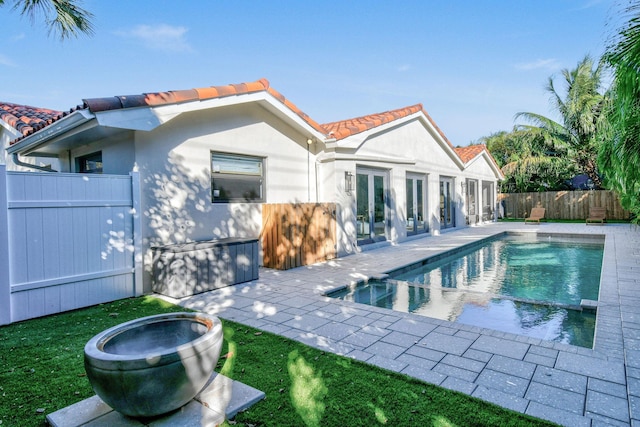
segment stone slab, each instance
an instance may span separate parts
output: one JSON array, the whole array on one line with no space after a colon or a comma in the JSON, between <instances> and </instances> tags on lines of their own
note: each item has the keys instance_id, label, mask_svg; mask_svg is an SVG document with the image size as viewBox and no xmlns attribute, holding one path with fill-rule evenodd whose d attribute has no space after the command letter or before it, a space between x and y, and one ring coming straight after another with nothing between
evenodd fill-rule
<instances>
[{"instance_id":1,"label":"stone slab","mask_svg":"<svg viewBox=\"0 0 640 427\"><path fill-rule=\"evenodd\" d=\"M220 374L214 373L208 384L199 395L182 408L163 416L145 422L120 414L104 403L98 396L94 396L47 415L46 420L53 427L77 427L81 426L108 427L130 426L134 427L149 426L158 427L169 426L218 425L226 419L231 419L239 412L244 410L265 397L265 393Z\"/></svg>"}]
</instances>

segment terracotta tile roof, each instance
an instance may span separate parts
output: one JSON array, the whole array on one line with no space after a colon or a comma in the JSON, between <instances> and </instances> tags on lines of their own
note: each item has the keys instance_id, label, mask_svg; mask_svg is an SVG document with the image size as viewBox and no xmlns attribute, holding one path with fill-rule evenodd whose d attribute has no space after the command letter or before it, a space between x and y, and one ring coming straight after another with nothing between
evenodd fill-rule
<instances>
[{"instance_id":1,"label":"terracotta tile roof","mask_svg":"<svg viewBox=\"0 0 640 427\"><path fill-rule=\"evenodd\" d=\"M465 164L472 160L483 151L488 150L484 144L477 144L475 145L471 145L464 147L459 147L455 148L456 152Z\"/></svg>"},{"instance_id":2,"label":"terracotta tile roof","mask_svg":"<svg viewBox=\"0 0 640 427\"><path fill-rule=\"evenodd\" d=\"M487 148L485 144L478 144L474 145L470 145L465 147L458 147L454 149L458 155L463 161L466 164L472 160L484 151L488 154L490 160L498 171L502 174L501 168L500 168L490 152Z\"/></svg>"},{"instance_id":3,"label":"terracotta tile roof","mask_svg":"<svg viewBox=\"0 0 640 427\"><path fill-rule=\"evenodd\" d=\"M9 103L0 103L0 119L4 121L19 132L24 137L41 129L49 125L55 121L65 116L70 113L53 110Z\"/></svg>"},{"instance_id":4,"label":"terracotta tile roof","mask_svg":"<svg viewBox=\"0 0 640 427\"><path fill-rule=\"evenodd\" d=\"M426 111L421 104L414 105L381 113L369 115L351 119L336 122L328 123L322 125L327 131L330 137L340 140L356 134L413 114L421 111L425 115L427 119L449 146L453 148L452 144Z\"/></svg>"},{"instance_id":5,"label":"terracotta tile roof","mask_svg":"<svg viewBox=\"0 0 640 427\"><path fill-rule=\"evenodd\" d=\"M422 110L422 104L417 104L412 106L370 115L350 119L346 120L328 123L322 125L328 135L338 140L354 135L393 121L410 115Z\"/></svg>"},{"instance_id":6,"label":"terracotta tile roof","mask_svg":"<svg viewBox=\"0 0 640 427\"><path fill-rule=\"evenodd\" d=\"M270 86L269 81L264 78L254 82L216 86L186 90L182 90L140 94L142 95L118 96L102 98L84 99L84 107L93 113L110 110L150 106L158 106L193 101L200 101L237 95L266 91L305 121L316 130L324 134L325 130L317 123L281 94Z\"/></svg>"},{"instance_id":7,"label":"terracotta tile roof","mask_svg":"<svg viewBox=\"0 0 640 427\"><path fill-rule=\"evenodd\" d=\"M76 110L87 109L93 113L111 110L139 107L149 107L173 104L192 101L204 100L265 91L282 103L317 131L325 135L327 131L276 90L270 87L270 83L265 78L254 82L192 89L150 93L134 95L84 99L82 105L74 108L67 112L63 112L27 106L4 103L0 103L0 118L22 133L22 137L11 141L11 146L23 138L49 125Z\"/></svg>"},{"instance_id":8,"label":"terracotta tile roof","mask_svg":"<svg viewBox=\"0 0 640 427\"><path fill-rule=\"evenodd\" d=\"M299 108L270 86L269 80L261 79L254 82L216 86L195 89L148 93L133 95L83 99L83 104L65 112L12 104L0 104L0 118L22 133L22 137L10 142L11 146L21 139L45 127L75 111L85 109L93 113L114 110L141 107L150 107L194 101L199 101L264 91L268 93L284 105L317 131L332 138L339 140L422 111L428 120L449 146L454 147L423 108L422 103L381 113L320 125L303 112Z\"/></svg>"}]
</instances>

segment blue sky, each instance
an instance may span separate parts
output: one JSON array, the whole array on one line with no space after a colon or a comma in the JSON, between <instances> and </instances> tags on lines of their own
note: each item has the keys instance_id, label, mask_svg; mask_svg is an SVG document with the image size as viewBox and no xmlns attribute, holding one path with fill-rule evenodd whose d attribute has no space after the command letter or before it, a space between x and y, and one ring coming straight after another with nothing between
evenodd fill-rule
<instances>
[{"instance_id":1,"label":"blue sky","mask_svg":"<svg viewBox=\"0 0 640 427\"><path fill-rule=\"evenodd\" d=\"M48 34L40 20L34 23L11 9L11 2L0 8L0 24L4 35L0 50L0 101L64 110L80 105L83 98L126 95L238 83L267 78L272 86L319 123L326 123L421 103L454 145L462 146L497 131L512 129L516 112L527 111L553 116L544 87L549 76L558 75L563 68L572 68L587 54L599 59L620 20L617 0L512 0L302 1L128 0L85 0L81 5L94 14L95 35L62 42Z\"/></svg>"}]
</instances>

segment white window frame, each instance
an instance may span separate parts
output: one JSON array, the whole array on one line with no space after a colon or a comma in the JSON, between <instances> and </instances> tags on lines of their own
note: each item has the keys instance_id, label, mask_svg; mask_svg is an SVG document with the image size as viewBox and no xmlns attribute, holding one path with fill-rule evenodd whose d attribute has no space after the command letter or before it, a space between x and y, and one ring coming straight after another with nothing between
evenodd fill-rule
<instances>
[{"instance_id":1,"label":"white window frame","mask_svg":"<svg viewBox=\"0 0 640 427\"><path fill-rule=\"evenodd\" d=\"M229 203L234 202L257 203L263 203L265 199L264 182L265 184L265 159L261 157L241 154L211 151L211 198L213 203ZM247 194L246 192L242 195L232 194L229 196L224 196L224 186L219 185L226 182L231 185L245 183L249 188L253 185L256 191L252 194Z\"/></svg>"}]
</instances>

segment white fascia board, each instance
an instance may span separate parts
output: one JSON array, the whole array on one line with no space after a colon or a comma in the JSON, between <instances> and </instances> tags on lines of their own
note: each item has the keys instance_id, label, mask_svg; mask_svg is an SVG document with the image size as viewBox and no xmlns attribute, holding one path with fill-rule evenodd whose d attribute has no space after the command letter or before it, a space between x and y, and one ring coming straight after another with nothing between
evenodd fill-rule
<instances>
[{"instance_id":1,"label":"white fascia board","mask_svg":"<svg viewBox=\"0 0 640 427\"><path fill-rule=\"evenodd\" d=\"M272 95L266 91L256 93L256 95L261 95L264 100L271 107L278 111L288 119L294 126L302 131L302 133L307 133L312 138L324 144L326 141L330 140L327 135L317 130L300 116Z\"/></svg>"},{"instance_id":2,"label":"white fascia board","mask_svg":"<svg viewBox=\"0 0 640 427\"><path fill-rule=\"evenodd\" d=\"M52 124L24 138L15 144L7 148L8 154L19 153L24 153L34 151L38 147L53 140L57 137L66 133L90 121L96 117L86 109L77 110L66 116L58 120Z\"/></svg>"}]
</instances>

